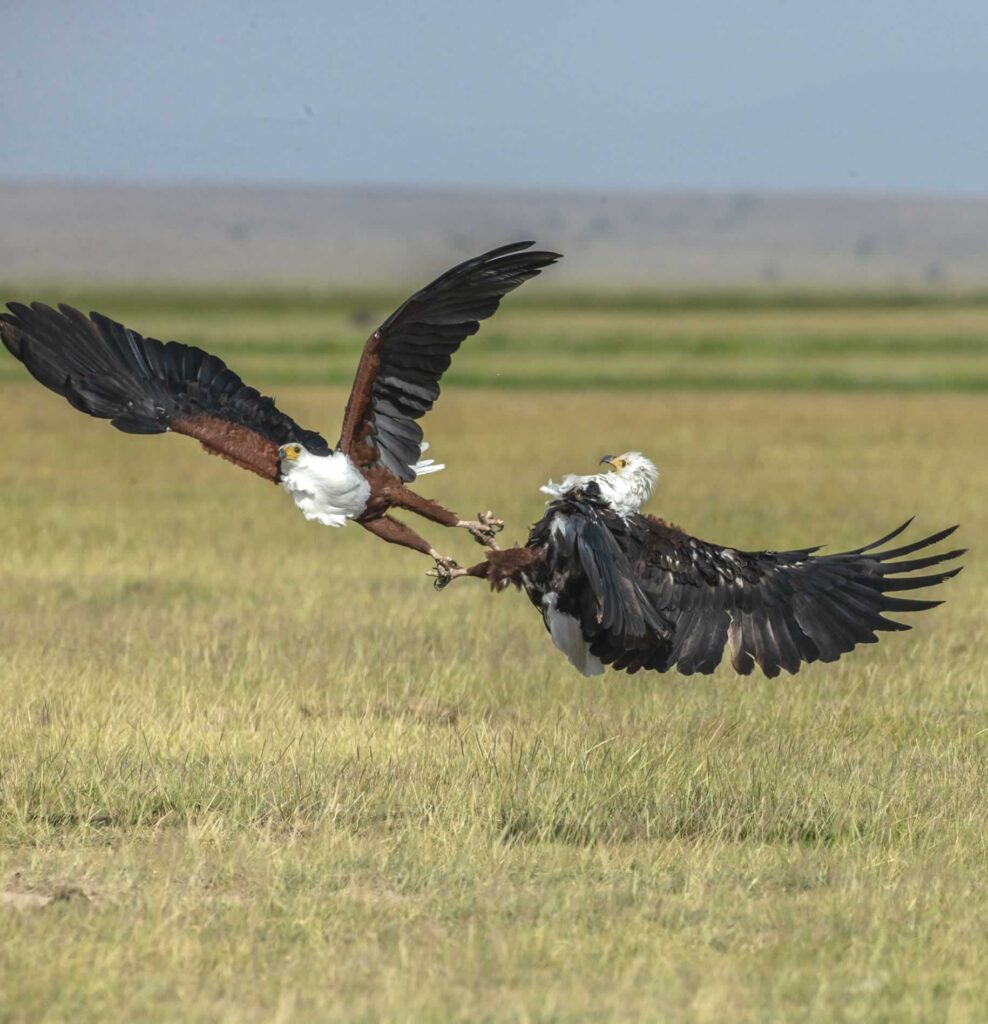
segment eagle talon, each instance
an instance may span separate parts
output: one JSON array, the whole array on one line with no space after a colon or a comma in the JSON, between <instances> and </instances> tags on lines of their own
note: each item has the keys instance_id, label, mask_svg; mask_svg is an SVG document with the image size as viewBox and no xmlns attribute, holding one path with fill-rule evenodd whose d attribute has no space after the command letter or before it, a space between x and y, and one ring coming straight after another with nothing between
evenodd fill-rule
<instances>
[{"instance_id":1,"label":"eagle talon","mask_svg":"<svg viewBox=\"0 0 988 1024\"><path fill-rule=\"evenodd\" d=\"M494 550L500 550L496 540L496 534L503 530L504 526L503 520L496 518L491 511L477 513L477 521L463 523L475 540L480 544Z\"/></svg>"},{"instance_id":2,"label":"eagle talon","mask_svg":"<svg viewBox=\"0 0 988 1024\"><path fill-rule=\"evenodd\" d=\"M434 587L437 591L442 590L455 578L466 574L466 570L460 567L456 561L450 558L436 558L434 569L428 571L426 575L434 578Z\"/></svg>"},{"instance_id":3,"label":"eagle talon","mask_svg":"<svg viewBox=\"0 0 988 1024\"><path fill-rule=\"evenodd\" d=\"M478 521L485 526L496 533L501 532L504 528L504 521L494 516L493 512L489 511L478 513Z\"/></svg>"},{"instance_id":4,"label":"eagle talon","mask_svg":"<svg viewBox=\"0 0 988 1024\"><path fill-rule=\"evenodd\" d=\"M496 541L496 534L492 529L484 527L469 528L470 534L478 543L492 550L498 550L499 547Z\"/></svg>"}]
</instances>

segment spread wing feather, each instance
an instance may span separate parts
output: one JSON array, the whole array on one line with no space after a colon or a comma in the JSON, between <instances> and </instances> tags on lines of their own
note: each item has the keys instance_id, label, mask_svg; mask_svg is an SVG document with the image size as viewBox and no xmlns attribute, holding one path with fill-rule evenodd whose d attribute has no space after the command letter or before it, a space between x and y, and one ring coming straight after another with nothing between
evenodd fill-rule
<instances>
[{"instance_id":1,"label":"spread wing feather","mask_svg":"<svg viewBox=\"0 0 988 1024\"><path fill-rule=\"evenodd\" d=\"M374 332L365 344L345 413L338 447L358 464L367 467L382 465L407 483L416 477L412 468L419 458L423 431L416 421L431 409L440 392L439 382L463 340L479 331L479 322L493 315L505 295L560 258L556 253L529 250L533 242L521 242L500 247L452 268L406 301Z\"/></svg>"},{"instance_id":2,"label":"spread wing feather","mask_svg":"<svg viewBox=\"0 0 988 1024\"><path fill-rule=\"evenodd\" d=\"M860 644L877 642L877 633L911 628L888 615L927 610L942 602L897 595L943 583L960 572L959 566L917 576L904 575L954 560L965 552L957 549L909 560L901 557L926 549L952 535L954 526L900 547L881 549L908 527L909 521L874 543L843 553L816 556L817 547L783 552L746 552L703 542L662 521L639 515L622 518L594 503L569 498L552 503L529 537L529 547L539 554L521 581L536 605L549 589L558 594L559 609L577 618L591 654L602 662L632 673L646 668L663 672L675 667L683 674L710 673L719 665L726 646L735 671L746 676L758 665L767 676L797 672L803 662L834 661Z\"/></svg>"},{"instance_id":3,"label":"spread wing feather","mask_svg":"<svg viewBox=\"0 0 988 1024\"><path fill-rule=\"evenodd\" d=\"M219 358L193 346L147 338L96 312L87 316L63 304L57 310L45 305L9 303L9 312L0 314L0 335L6 347L40 383L66 398L77 409L95 417L107 419L121 432L156 435L170 430L197 438L207 450L271 480L279 479L278 447L296 441L317 454L328 454L328 445L319 434L306 430L276 408L274 401L248 385Z\"/></svg>"}]
</instances>

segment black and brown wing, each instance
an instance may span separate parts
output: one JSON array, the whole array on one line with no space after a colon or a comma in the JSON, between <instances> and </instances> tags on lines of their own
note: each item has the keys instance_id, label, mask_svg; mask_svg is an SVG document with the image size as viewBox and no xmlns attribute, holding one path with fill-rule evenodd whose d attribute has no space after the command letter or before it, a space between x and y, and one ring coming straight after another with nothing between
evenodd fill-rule
<instances>
[{"instance_id":1,"label":"black and brown wing","mask_svg":"<svg viewBox=\"0 0 988 1024\"><path fill-rule=\"evenodd\" d=\"M643 668L663 672L675 667L684 674L713 672L728 647L734 670L746 676L757 664L767 676L797 672L803 662L834 661L860 644L877 642L877 632L906 630L912 627L887 616L932 608L942 602L900 596L903 592L937 585L956 575L961 568L928 570L961 556L963 549L906 558L941 541L953 533L956 526L899 547L877 550L904 531L908 522L872 544L852 551L820 556L811 548L782 552L747 552L705 543L661 521L646 516L618 517L609 511L591 516L572 503L567 512L581 519L581 545L575 548L564 573L557 572L552 584L560 590L559 607L578 618L591 653L608 665L633 673ZM546 549L545 566L560 558L563 530L543 530L532 538Z\"/></svg>"},{"instance_id":2,"label":"black and brown wing","mask_svg":"<svg viewBox=\"0 0 988 1024\"><path fill-rule=\"evenodd\" d=\"M278 446L294 441L321 455L330 451L322 436L304 429L276 408L274 401L243 382L221 359L193 346L147 338L96 312L87 316L64 304L57 309L38 303L27 306L12 302L0 317L0 335L6 348L44 385L67 399L74 407L94 417L108 419L115 428L132 434L183 433L199 440L205 449L274 482L279 476Z\"/></svg>"},{"instance_id":3,"label":"black and brown wing","mask_svg":"<svg viewBox=\"0 0 988 1024\"><path fill-rule=\"evenodd\" d=\"M432 408L440 392L439 382L463 340L478 331L480 321L493 315L505 295L562 257L553 252L531 251L532 242L520 242L498 248L452 268L406 301L373 333L364 346L345 413L338 448L348 454L356 464L366 467L382 465L407 483L416 477L411 467L418 461L423 434L417 420Z\"/></svg>"}]
</instances>

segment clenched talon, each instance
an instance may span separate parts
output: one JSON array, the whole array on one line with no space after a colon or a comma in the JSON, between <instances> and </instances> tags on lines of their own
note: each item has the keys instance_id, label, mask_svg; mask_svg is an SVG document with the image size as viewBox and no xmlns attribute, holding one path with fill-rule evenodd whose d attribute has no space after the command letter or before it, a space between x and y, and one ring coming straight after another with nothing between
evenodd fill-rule
<instances>
[{"instance_id":1,"label":"clenched talon","mask_svg":"<svg viewBox=\"0 0 988 1024\"><path fill-rule=\"evenodd\" d=\"M501 532L504 528L504 522L502 519L495 517L491 511L481 513L477 513L479 522L495 532Z\"/></svg>"},{"instance_id":2,"label":"clenched talon","mask_svg":"<svg viewBox=\"0 0 988 1024\"><path fill-rule=\"evenodd\" d=\"M455 578L466 574L466 570L460 567L456 561L450 558L437 558L434 570L428 570L427 575L434 578L434 589L443 590Z\"/></svg>"},{"instance_id":3,"label":"clenched talon","mask_svg":"<svg viewBox=\"0 0 988 1024\"><path fill-rule=\"evenodd\" d=\"M477 521L465 524L473 538L479 543L493 550L499 550L496 541L496 534L504 528L503 520L496 518L491 511L478 513Z\"/></svg>"}]
</instances>

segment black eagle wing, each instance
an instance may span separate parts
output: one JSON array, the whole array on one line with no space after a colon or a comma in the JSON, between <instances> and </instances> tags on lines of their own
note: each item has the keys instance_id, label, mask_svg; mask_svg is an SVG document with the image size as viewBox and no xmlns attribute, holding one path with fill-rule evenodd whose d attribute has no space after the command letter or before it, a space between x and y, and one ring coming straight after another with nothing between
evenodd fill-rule
<instances>
[{"instance_id":1,"label":"black eagle wing","mask_svg":"<svg viewBox=\"0 0 988 1024\"><path fill-rule=\"evenodd\" d=\"M930 569L961 556L963 549L910 558L904 557L939 543L955 531L954 526L900 547L878 550L905 530L911 519L878 541L852 551L815 556L816 547L783 552L747 552L703 542L659 520L637 515L624 521L615 516L608 522L631 574L664 624L662 630L632 643L604 629L589 637L591 652L607 663L632 672L644 667L665 671L675 666L683 674L713 672L728 645L734 670L746 676L756 663L767 676L797 672L802 662L833 661L859 644L877 642L876 632L909 630L910 626L887 617L888 613L922 611L942 602L897 596L901 592L936 585L958 574L960 567L918 576L902 575Z\"/></svg>"},{"instance_id":2,"label":"black eagle wing","mask_svg":"<svg viewBox=\"0 0 988 1024\"><path fill-rule=\"evenodd\" d=\"M623 649L640 647L664 629L664 622L654 609L628 558L627 547L622 541L621 521L600 504L596 495L576 493L552 503L546 515L531 530L527 546L543 551L546 555L539 567L542 587L530 596L540 609L544 592L556 592L559 611L576 618L585 637L605 635Z\"/></svg>"},{"instance_id":3,"label":"black eagle wing","mask_svg":"<svg viewBox=\"0 0 988 1024\"><path fill-rule=\"evenodd\" d=\"M306 430L278 409L273 400L244 383L221 359L194 346L148 338L96 312L86 316L70 306L60 305L57 310L41 303L8 305L8 313L0 313L0 335L6 347L40 383L66 398L75 408L92 416L109 420L116 429L132 434L182 433L198 439L205 449L275 482L279 475L278 447L296 441L317 454L329 454L328 445L319 434Z\"/></svg>"},{"instance_id":4,"label":"black eagle wing","mask_svg":"<svg viewBox=\"0 0 988 1024\"><path fill-rule=\"evenodd\" d=\"M416 477L411 467L418 461L423 432L417 421L432 408L440 392L439 381L464 339L479 331L480 321L493 315L505 295L561 258L557 253L531 250L532 242L520 242L500 247L452 268L407 300L366 340L344 416L338 447L363 467L382 465L407 483Z\"/></svg>"}]
</instances>

